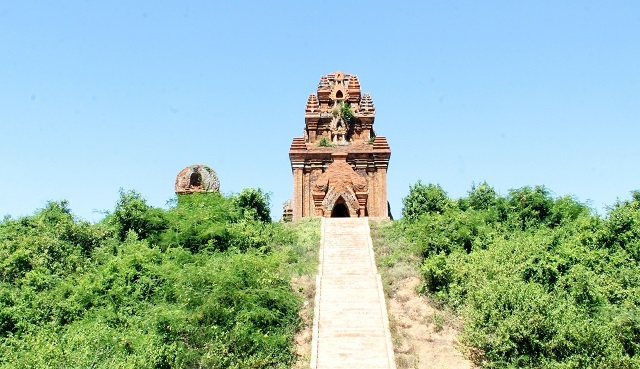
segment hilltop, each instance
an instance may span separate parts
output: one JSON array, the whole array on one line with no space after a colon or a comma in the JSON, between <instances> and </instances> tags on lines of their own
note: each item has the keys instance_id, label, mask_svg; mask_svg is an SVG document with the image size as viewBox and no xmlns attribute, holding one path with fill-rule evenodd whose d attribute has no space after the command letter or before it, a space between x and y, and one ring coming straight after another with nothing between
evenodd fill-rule
<instances>
[{"instance_id":1,"label":"hilltop","mask_svg":"<svg viewBox=\"0 0 640 369\"><path fill-rule=\"evenodd\" d=\"M31 216L14 219L7 217L0 223L0 367L108 367L153 368L172 367L277 368L306 367L308 336L303 329L310 321L320 224L315 218L289 223L273 222L268 214L269 197L260 190L248 189L228 198L216 193L178 196L168 209L153 208L135 191L122 191L114 210L96 225L77 219L65 201L51 202ZM387 296L398 368L466 367L513 368L638 368L640 359L640 191L612 205L603 217L570 196L555 197L543 186L517 188L502 196L486 183L473 186L464 198L451 199L441 186L417 182L405 197L402 220L372 223L373 241Z\"/></svg>"}]
</instances>

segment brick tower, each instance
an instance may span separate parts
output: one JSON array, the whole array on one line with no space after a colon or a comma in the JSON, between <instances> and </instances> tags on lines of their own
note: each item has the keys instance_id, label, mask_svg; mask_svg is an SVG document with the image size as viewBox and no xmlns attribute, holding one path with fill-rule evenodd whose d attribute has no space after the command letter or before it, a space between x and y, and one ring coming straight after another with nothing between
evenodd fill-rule
<instances>
[{"instance_id":1,"label":"brick tower","mask_svg":"<svg viewBox=\"0 0 640 369\"><path fill-rule=\"evenodd\" d=\"M290 209L285 209L294 220L310 216L333 217L365 217L386 218L390 217L387 199L386 176L391 151L385 137L375 135L373 127L375 116L375 108L369 93L362 94L358 77L338 71L321 77L316 94L311 94L307 101L305 112L305 125L304 136L294 138L289 151L294 183L293 197L290 203Z\"/></svg>"}]
</instances>

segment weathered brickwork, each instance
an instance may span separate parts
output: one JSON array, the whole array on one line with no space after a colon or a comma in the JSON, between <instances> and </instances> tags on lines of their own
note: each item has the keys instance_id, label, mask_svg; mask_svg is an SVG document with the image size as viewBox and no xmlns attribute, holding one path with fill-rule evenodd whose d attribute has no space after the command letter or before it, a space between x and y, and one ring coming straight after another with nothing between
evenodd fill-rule
<instances>
[{"instance_id":1,"label":"weathered brickwork","mask_svg":"<svg viewBox=\"0 0 640 369\"><path fill-rule=\"evenodd\" d=\"M207 166L198 164L196 165L191 165L180 171L176 178L175 185L175 194L187 194L197 192L218 192L220 187L220 183L217 175L214 170Z\"/></svg>"},{"instance_id":2,"label":"weathered brickwork","mask_svg":"<svg viewBox=\"0 0 640 369\"><path fill-rule=\"evenodd\" d=\"M305 128L303 137L294 138L289 151L294 183L294 190L289 209L284 209L294 220L311 216L329 217L336 216L390 218L387 200L386 177L391 152L385 137L375 135L373 127L375 116L375 107L369 93L362 94L358 77L340 72L336 72L321 77L316 93L309 96L305 110Z\"/></svg>"}]
</instances>

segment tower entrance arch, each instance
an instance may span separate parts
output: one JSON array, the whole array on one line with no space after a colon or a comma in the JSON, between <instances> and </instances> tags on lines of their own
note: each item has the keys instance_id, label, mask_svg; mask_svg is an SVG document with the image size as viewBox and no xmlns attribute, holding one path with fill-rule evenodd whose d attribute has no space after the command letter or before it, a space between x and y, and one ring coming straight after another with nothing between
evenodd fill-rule
<instances>
[{"instance_id":1,"label":"tower entrance arch","mask_svg":"<svg viewBox=\"0 0 640 369\"><path fill-rule=\"evenodd\" d=\"M350 217L350 215L349 210L344 202L338 202L334 207L331 213L331 217L336 218L343 218Z\"/></svg>"}]
</instances>

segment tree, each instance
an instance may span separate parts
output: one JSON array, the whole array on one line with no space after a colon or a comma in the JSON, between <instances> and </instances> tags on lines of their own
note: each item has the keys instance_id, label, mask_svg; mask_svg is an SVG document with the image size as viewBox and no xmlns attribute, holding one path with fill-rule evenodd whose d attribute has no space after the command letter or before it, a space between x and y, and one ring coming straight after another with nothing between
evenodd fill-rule
<instances>
[{"instance_id":1,"label":"tree","mask_svg":"<svg viewBox=\"0 0 640 369\"><path fill-rule=\"evenodd\" d=\"M495 204L497 195L493 187L492 187L485 182L480 183L477 187L474 182L471 188L468 192L468 199L470 207L476 210L484 210L488 209Z\"/></svg>"},{"instance_id":2,"label":"tree","mask_svg":"<svg viewBox=\"0 0 640 369\"><path fill-rule=\"evenodd\" d=\"M242 210L245 215L249 217L266 223L271 222L270 209L270 195L260 189L247 188L242 190L235 200L237 204Z\"/></svg>"},{"instance_id":3,"label":"tree","mask_svg":"<svg viewBox=\"0 0 640 369\"><path fill-rule=\"evenodd\" d=\"M135 231L140 238L146 238L153 235L157 235L161 231L166 229L166 221L163 216L163 212L159 209L155 209L149 206L144 198L139 193L134 190L126 191L120 189L120 198L117 203L112 216L112 223L120 240L124 240L129 230Z\"/></svg>"},{"instance_id":4,"label":"tree","mask_svg":"<svg viewBox=\"0 0 640 369\"><path fill-rule=\"evenodd\" d=\"M443 213L449 203L449 199L446 193L439 184L432 184L424 185L420 180L417 183L410 187L409 194L403 200L403 207L402 214L404 218L411 222L417 220L422 214L429 213Z\"/></svg>"},{"instance_id":5,"label":"tree","mask_svg":"<svg viewBox=\"0 0 640 369\"><path fill-rule=\"evenodd\" d=\"M510 213L509 215L513 220L515 226L524 230L530 227L539 225L547 220L551 213L553 203L553 199L550 195L549 190L543 186L536 186L532 189L529 185L519 189L513 189L509 191L508 204Z\"/></svg>"}]
</instances>

